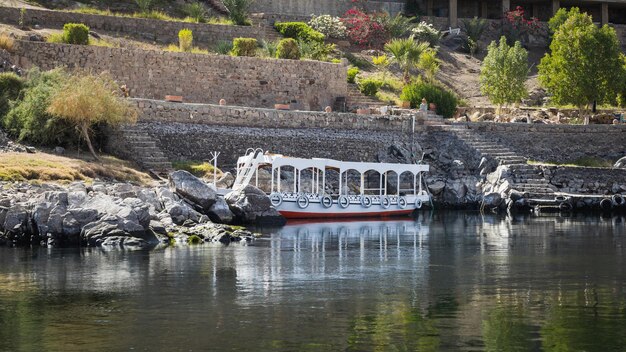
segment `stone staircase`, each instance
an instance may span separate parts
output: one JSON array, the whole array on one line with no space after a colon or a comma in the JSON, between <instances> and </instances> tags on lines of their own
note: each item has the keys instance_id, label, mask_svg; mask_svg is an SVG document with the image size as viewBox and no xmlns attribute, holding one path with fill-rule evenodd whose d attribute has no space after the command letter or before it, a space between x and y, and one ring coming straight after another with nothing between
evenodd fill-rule
<instances>
[{"instance_id":1,"label":"stone staircase","mask_svg":"<svg viewBox=\"0 0 626 352\"><path fill-rule=\"evenodd\" d=\"M379 101L375 97L371 97L363 95L356 84L352 84L348 83L348 95L346 98L346 105L349 110L353 110L360 107L377 107L389 105L387 103Z\"/></svg>"},{"instance_id":2,"label":"stone staircase","mask_svg":"<svg viewBox=\"0 0 626 352\"><path fill-rule=\"evenodd\" d=\"M555 188L544 178L541 170L536 166L528 164L526 158L519 155L510 149L496 141L474 130L469 129L464 125L440 125L439 128L451 132L466 145L479 153L480 156L497 161L498 165L508 165L511 177L509 180L511 188L515 190L528 195L527 198L536 199L554 199L555 195Z\"/></svg>"},{"instance_id":3,"label":"stone staircase","mask_svg":"<svg viewBox=\"0 0 626 352\"><path fill-rule=\"evenodd\" d=\"M128 153L131 155L131 159L138 163L141 167L158 175L166 174L174 169L169 160L157 145L155 140L145 132L134 127L126 127L121 130L122 136L129 148Z\"/></svg>"}]
</instances>

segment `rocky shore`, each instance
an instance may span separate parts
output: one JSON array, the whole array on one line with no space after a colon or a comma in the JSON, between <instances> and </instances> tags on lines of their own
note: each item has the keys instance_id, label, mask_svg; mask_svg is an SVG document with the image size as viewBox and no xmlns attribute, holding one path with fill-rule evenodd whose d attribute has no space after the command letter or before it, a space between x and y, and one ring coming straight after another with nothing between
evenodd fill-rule
<instances>
[{"instance_id":1,"label":"rocky shore","mask_svg":"<svg viewBox=\"0 0 626 352\"><path fill-rule=\"evenodd\" d=\"M27 183L0 183L0 245L88 246L119 247L130 249L149 248L159 245L214 242L228 243L239 241L250 241L257 236L237 225L256 224L284 224L285 220L271 205L268 197L253 185L232 192L221 198L213 187L185 171L177 171L170 174L169 182L162 182L152 187L143 187L125 183L113 183L96 181L91 184L76 182L66 186L47 184L38 185Z\"/></svg>"}]
</instances>

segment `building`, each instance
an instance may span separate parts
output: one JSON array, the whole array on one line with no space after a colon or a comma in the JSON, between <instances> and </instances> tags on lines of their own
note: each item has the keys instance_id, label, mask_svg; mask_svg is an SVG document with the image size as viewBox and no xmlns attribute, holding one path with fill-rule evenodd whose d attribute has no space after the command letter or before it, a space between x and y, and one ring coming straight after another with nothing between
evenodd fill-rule
<instances>
[{"instance_id":1,"label":"building","mask_svg":"<svg viewBox=\"0 0 626 352\"><path fill-rule=\"evenodd\" d=\"M501 18L503 13L520 6L526 10L529 17L536 17L545 22L551 17L562 7L579 7L583 11L591 14L595 21L604 24L626 24L626 0L516 0L408 0L416 11L425 16L448 17L450 26L454 27L458 26L458 18L471 18L476 16L484 18L497 19Z\"/></svg>"}]
</instances>

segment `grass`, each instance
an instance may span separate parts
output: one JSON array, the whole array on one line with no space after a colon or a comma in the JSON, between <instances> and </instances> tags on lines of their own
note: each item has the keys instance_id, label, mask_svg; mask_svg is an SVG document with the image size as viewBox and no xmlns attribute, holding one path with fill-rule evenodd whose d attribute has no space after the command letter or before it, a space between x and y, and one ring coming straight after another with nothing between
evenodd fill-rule
<instances>
[{"instance_id":1,"label":"grass","mask_svg":"<svg viewBox=\"0 0 626 352\"><path fill-rule=\"evenodd\" d=\"M613 162L608 160L599 158L591 157L582 157L577 159L569 161L563 162L559 162L549 161L545 162L537 161L529 161L528 164L539 165L561 166L572 167L586 167L605 168L609 168L613 167Z\"/></svg>"},{"instance_id":2,"label":"grass","mask_svg":"<svg viewBox=\"0 0 626 352\"><path fill-rule=\"evenodd\" d=\"M179 18L170 16L164 12L155 10L145 12L125 13L113 12L107 9L106 10L85 6L84 6L77 9L68 10L71 12L85 14L120 17L135 18L152 19L176 22L199 23L203 23L221 25L234 25L233 21L224 17L210 17L203 21L199 22L195 19L191 17Z\"/></svg>"},{"instance_id":3,"label":"grass","mask_svg":"<svg viewBox=\"0 0 626 352\"><path fill-rule=\"evenodd\" d=\"M104 39L89 38L89 45L103 47L120 47L120 43L108 41ZM52 33L46 38L46 42L50 43L54 43L61 44L65 43L63 36L63 33Z\"/></svg>"},{"instance_id":4,"label":"grass","mask_svg":"<svg viewBox=\"0 0 626 352\"><path fill-rule=\"evenodd\" d=\"M197 47L193 47L188 53L201 54L209 55L211 53L206 49L202 49ZM171 52L183 52L178 45L172 44L171 44L163 49L166 51Z\"/></svg>"},{"instance_id":5,"label":"grass","mask_svg":"<svg viewBox=\"0 0 626 352\"><path fill-rule=\"evenodd\" d=\"M184 170L189 172L197 177L213 178L214 174L214 169L213 165L206 162L198 161L177 161L172 163L175 170ZM218 177L222 174L221 170L217 169L217 173Z\"/></svg>"},{"instance_id":6,"label":"grass","mask_svg":"<svg viewBox=\"0 0 626 352\"><path fill-rule=\"evenodd\" d=\"M149 176L132 168L129 163L110 156L101 155L101 162L92 162L80 157L60 156L39 152L35 154L15 153L6 153L0 154L0 181L27 181L48 182L52 181L62 183L66 183L80 180L89 182L96 178L105 180L126 181L142 184L148 184L151 180Z\"/></svg>"},{"instance_id":7,"label":"grass","mask_svg":"<svg viewBox=\"0 0 626 352\"><path fill-rule=\"evenodd\" d=\"M1 34L0 35L0 49L3 49L9 52L13 52L14 41L12 38L7 35L3 33Z\"/></svg>"}]
</instances>

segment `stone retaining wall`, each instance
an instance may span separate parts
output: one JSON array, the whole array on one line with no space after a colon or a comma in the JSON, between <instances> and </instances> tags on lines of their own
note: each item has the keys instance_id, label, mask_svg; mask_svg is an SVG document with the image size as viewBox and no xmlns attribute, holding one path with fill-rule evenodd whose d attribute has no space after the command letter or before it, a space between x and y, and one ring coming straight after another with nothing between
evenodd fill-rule
<instances>
[{"instance_id":1,"label":"stone retaining wall","mask_svg":"<svg viewBox=\"0 0 626 352\"><path fill-rule=\"evenodd\" d=\"M182 95L187 102L216 103L222 98L232 105L263 107L273 107L275 103L291 102L293 107L302 110L322 110L333 103L336 97L347 96L346 69L343 65L314 61L285 60L167 52L136 49L57 44L36 42L16 41L13 54L14 62L25 68L36 66L46 70L61 66L91 70L98 72L108 71L118 83L127 85L132 97L155 99L164 99L165 95Z\"/></svg>"},{"instance_id":2,"label":"stone retaining wall","mask_svg":"<svg viewBox=\"0 0 626 352\"><path fill-rule=\"evenodd\" d=\"M271 30L266 26L242 26L192 23L136 18L86 14L62 11L27 9L24 18L24 24L30 26L38 25L45 28L61 29L65 23L73 22L86 24L90 29L117 33L136 38L167 44L178 42L178 32L182 29L187 28L193 31L195 44L202 47L209 47L221 40L231 40L237 37L248 37L260 39L268 37L266 31ZM0 23L17 25L20 17L20 8L0 7Z\"/></svg>"},{"instance_id":3,"label":"stone retaining wall","mask_svg":"<svg viewBox=\"0 0 626 352\"><path fill-rule=\"evenodd\" d=\"M591 168L579 167L567 167L547 166L542 167L544 174L551 184L558 188L559 192L579 194L611 195L617 193L622 193L626 194L626 170L622 169Z\"/></svg>"},{"instance_id":4,"label":"stone retaining wall","mask_svg":"<svg viewBox=\"0 0 626 352\"><path fill-rule=\"evenodd\" d=\"M626 125L552 125L513 123L470 123L469 128L479 131L490 137L498 139L501 144L507 146L521 155L533 160L545 162L551 162L568 163L584 157L598 158L615 161L626 155Z\"/></svg>"},{"instance_id":5,"label":"stone retaining wall","mask_svg":"<svg viewBox=\"0 0 626 352\"><path fill-rule=\"evenodd\" d=\"M266 128L326 128L343 130L389 131L403 133L412 131L412 119L398 116L359 115L350 113L333 113L298 111L284 111L269 109L232 106L224 106L204 104L180 104L154 100L140 99L134 99L141 112L139 118L140 122L179 123Z\"/></svg>"},{"instance_id":6,"label":"stone retaining wall","mask_svg":"<svg viewBox=\"0 0 626 352\"><path fill-rule=\"evenodd\" d=\"M251 12L264 13L270 13L309 16L315 14L329 14L335 16L341 16L347 11L356 5L350 0L256 0L251 7ZM400 0L388 1L376 1L372 0L364 4L369 10L376 11L385 11L393 15L404 11L404 1Z\"/></svg>"}]
</instances>

